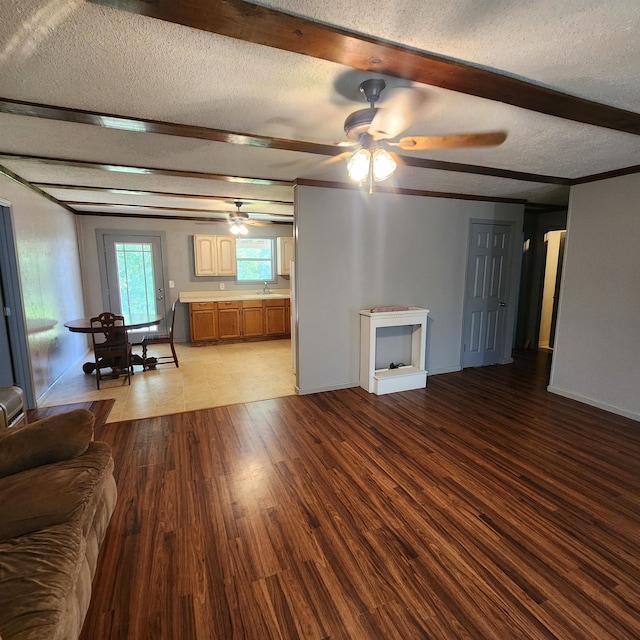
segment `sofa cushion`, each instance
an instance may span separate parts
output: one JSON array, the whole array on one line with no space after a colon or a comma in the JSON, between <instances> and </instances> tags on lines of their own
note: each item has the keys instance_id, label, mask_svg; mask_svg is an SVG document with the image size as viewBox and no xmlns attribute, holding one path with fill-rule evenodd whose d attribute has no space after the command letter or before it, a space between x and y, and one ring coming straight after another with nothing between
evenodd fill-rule
<instances>
[{"instance_id":1,"label":"sofa cushion","mask_svg":"<svg viewBox=\"0 0 640 640\"><path fill-rule=\"evenodd\" d=\"M43 528L74 520L83 534L87 532L96 507L95 502L100 497L100 493L96 491L96 487L110 477L113 469L113 462L109 445L103 442L91 442L85 453L80 456L53 464L36 467L0 479L0 504L2 508L2 517L0 517L0 541L34 532Z\"/></svg>"},{"instance_id":2,"label":"sofa cushion","mask_svg":"<svg viewBox=\"0 0 640 640\"><path fill-rule=\"evenodd\" d=\"M74 614L69 611L69 603L73 601L75 585L79 577L85 550L85 541L79 528L73 524L65 523L24 536L0 543L0 596L2 603L0 610L0 634L12 640L30 640L34 638L46 638L50 640L61 640L69 637L64 631L72 621L63 618Z\"/></svg>"},{"instance_id":3,"label":"sofa cushion","mask_svg":"<svg viewBox=\"0 0 640 640\"><path fill-rule=\"evenodd\" d=\"M0 478L14 474L35 467L69 459L85 452L93 436L93 428L95 417L90 411L83 409L76 409L60 414L54 415L36 422L15 428L0 431Z\"/></svg>"}]
</instances>

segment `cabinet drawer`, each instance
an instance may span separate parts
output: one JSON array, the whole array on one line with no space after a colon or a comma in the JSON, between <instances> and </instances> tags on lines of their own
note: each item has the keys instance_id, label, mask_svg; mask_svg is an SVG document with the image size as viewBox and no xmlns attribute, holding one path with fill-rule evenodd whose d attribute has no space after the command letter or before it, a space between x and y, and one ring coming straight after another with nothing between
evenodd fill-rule
<instances>
[{"instance_id":1,"label":"cabinet drawer","mask_svg":"<svg viewBox=\"0 0 640 640\"><path fill-rule=\"evenodd\" d=\"M284 298L280 298L278 299L270 299L264 300L264 303L266 307L284 307L286 303L286 299Z\"/></svg>"},{"instance_id":2,"label":"cabinet drawer","mask_svg":"<svg viewBox=\"0 0 640 640\"><path fill-rule=\"evenodd\" d=\"M190 303L190 311L215 310L215 302L202 302L200 303Z\"/></svg>"},{"instance_id":3,"label":"cabinet drawer","mask_svg":"<svg viewBox=\"0 0 640 640\"><path fill-rule=\"evenodd\" d=\"M239 309L240 307L240 301L223 301L217 303L219 309Z\"/></svg>"},{"instance_id":4,"label":"cabinet drawer","mask_svg":"<svg viewBox=\"0 0 640 640\"><path fill-rule=\"evenodd\" d=\"M252 308L262 308L263 304L263 300L246 300L242 301L242 307L243 309Z\"/></svg>"}]
</instances>

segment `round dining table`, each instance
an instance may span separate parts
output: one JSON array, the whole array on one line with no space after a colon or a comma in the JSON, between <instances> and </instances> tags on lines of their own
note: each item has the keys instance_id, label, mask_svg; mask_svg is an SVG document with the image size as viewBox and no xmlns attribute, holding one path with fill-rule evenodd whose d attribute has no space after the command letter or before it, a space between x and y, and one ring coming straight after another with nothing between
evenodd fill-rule
<instances>
[{"instance_id":1,"label":"round dining table","mask_svg":"<svg viewBox=\"0 0 640 640\"><path fill-rule=\"evenodd\" d=\"M157 314L123 314L125 331L134 330L157 325L161 323L163 319L163 315ZM92 327L90 317L85 317L65 322L64 326L72 332L89 334L95 332L101 332L101 327ZM131 359L131 363L141 365L145 368L154 368L155 358L149 358L145 361L140 355L133 353ZM95 362L85 362L83 365L83 371L88 374L93 372L95 368Z\"/></svg>"}]
</instances>

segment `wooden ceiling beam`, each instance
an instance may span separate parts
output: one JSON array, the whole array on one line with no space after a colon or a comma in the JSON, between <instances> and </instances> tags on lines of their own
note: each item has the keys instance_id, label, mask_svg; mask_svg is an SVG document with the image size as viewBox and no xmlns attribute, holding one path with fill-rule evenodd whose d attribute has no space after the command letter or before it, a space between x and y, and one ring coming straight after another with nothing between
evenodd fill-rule
<instances>
[{"instance_id":1,"label":"wooden ceiling beam","mask_svg":"<svg viewBox=\"0 0 640 640\"><path fill-rule=\"evenodd\" d=\"M503 103L552 116L633 134L640 135L640 114L571 95L495 71L332 26L239 0L88 0L95 3L249 42L337 63L357 69L390 75Z\"/></svg>"},{"instance_id":2,"label":"wooden ceiling beam","mask_svg":"<svg viewBox=\"0 0 640 640\"><path fill-rule=\"evenodd\" d=\"M232 196L186 193L133 189L107 187L87 186L68 184L37 182L32 182L33 185L43 190L52 190L85 191L99 193L106 193L118 195L126 195L138 197L153 196L181 199L210 200L226 202L242 201L243 204L273 205L293 206L293 201L248 198Z\"/></svg>"},{"instance_id":3,"label":"wooden ceiling beam","mask_svg":"<svg viewBox=\"0 0 640 640\"><path fill-rule=\"evenodd\" d=\"M0 159L7 161L24 161L53 166L67 166L100 170L118 173L124 173L142 175L156 175L205 179L210 180L216 180L235 183L292 187L293 181L250 177L235 176L202 172L158 168L108 164L68 159L0 153Z\"/></svg>"},{"instance_id":4,"label":"wooden ceiling beam","mask_svg":"<svg viewBox=\"0 0 640 640\"><path fill-rule=\"evenodd\" d=\"M70 166L87 166L108 171L143 174L168 175L176 177L197 177L234 182L268 185L290 186L293 181L246 177L141 167L129 167L118 165L48 158L37 156L12 155L0 153L0 158L31 161L52 164L66 164ZM400 155L403 165L423 169L430 169L475 174L529 182L565 185L571 184L571 180L563 177L515 171L480 165L474 165ZM296 145L305 145L306 152L324 155L339 155L344 153L344 147L290 141ZM204 129L206 128L172 124L173 134L191 138L191 128ZM27 115L57 119L54 115L58 107L46 107L46 115L40 115L45 111L35 110ZM63 119L69 122L70 112L77 112L80 116L78 122L82 120L82 110L62 109ZM251 138L242 134L233 134L239 137L225 141L240 144L251 144L240 141L240 137ZM0 113L3 109L3 105L15 101L0 100ZM120 121L137 120L118 116L114 118ZM92 124L103 126L97 118ZM122 129L128 129L123 123Z\"/></svg>"},{"instance_id":5,"label":"wooden ceiling beam","mask_svg":"<svg viewBox=\"0 0 640 640\"><path fill-rule=\"evenodd\" d=\"M108 202L74 201L64 200L65 204L77 211L77 207L96 207L106 209L131 208L129 209L144 210L175 211L198 212L214 215L219 214L224 217L236 214L236 210L209 209L202 207L181 207L162 205ZM272 212L258 211L245 212L251 215L259 215L274 216L280 218L290 217L293 221L293 215ZM245 204L243 200L242 204Z\"/></svg>"},{"instance_id":6,"label":"wooden ceiling beam","mask_svg":"<svg viewBox=\"0 0 640 640\"><path fill-rule=\"evenodd\" d=\"M34 117L80 124L88 124L116 130L160 134L256 147L319 154L327 156L339 155L344 152L344 148L336 146L221 130L199 126L153 120L95 112L72 108L55 106L0 98L0 112L9 114Z\"/></svg>"},{"instance_id":7,"label":"wooden ceiling beam","mask_svg":"<svg viewBox=\"0 0 640 640\"><path fill-rule=\"evenodd\" d=\"M398 187L386 186L377 183L374 187L375 193L385 193L389 194L452 199L476 201L515 204L526 204L526 200L522 199L459 193L411 189ZM361 190L361 187L352 183L345 183L311 179L297 179L296 185L317 187L334 189L357 190Z\"/></svg>"}]
</instances>

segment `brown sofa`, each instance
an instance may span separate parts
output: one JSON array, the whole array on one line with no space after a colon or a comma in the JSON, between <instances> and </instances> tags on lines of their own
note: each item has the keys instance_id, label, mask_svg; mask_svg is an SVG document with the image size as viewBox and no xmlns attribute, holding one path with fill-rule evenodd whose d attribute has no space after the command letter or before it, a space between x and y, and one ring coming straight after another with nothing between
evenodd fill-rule
<instances>
[{"instance_id":1,"label":"brown sofa","mask_svg":"<svg viewBox=\"0 0 640 640\"><path fill-rule=\"evenodd\" d=\"M94 415L83 409L76 409L16 428L0 429L0 640L66 640L79 637L89 604L99 549L116 503L116 488L110 447L106 443L93 441Z\"/></svg>"}]
</instances>

